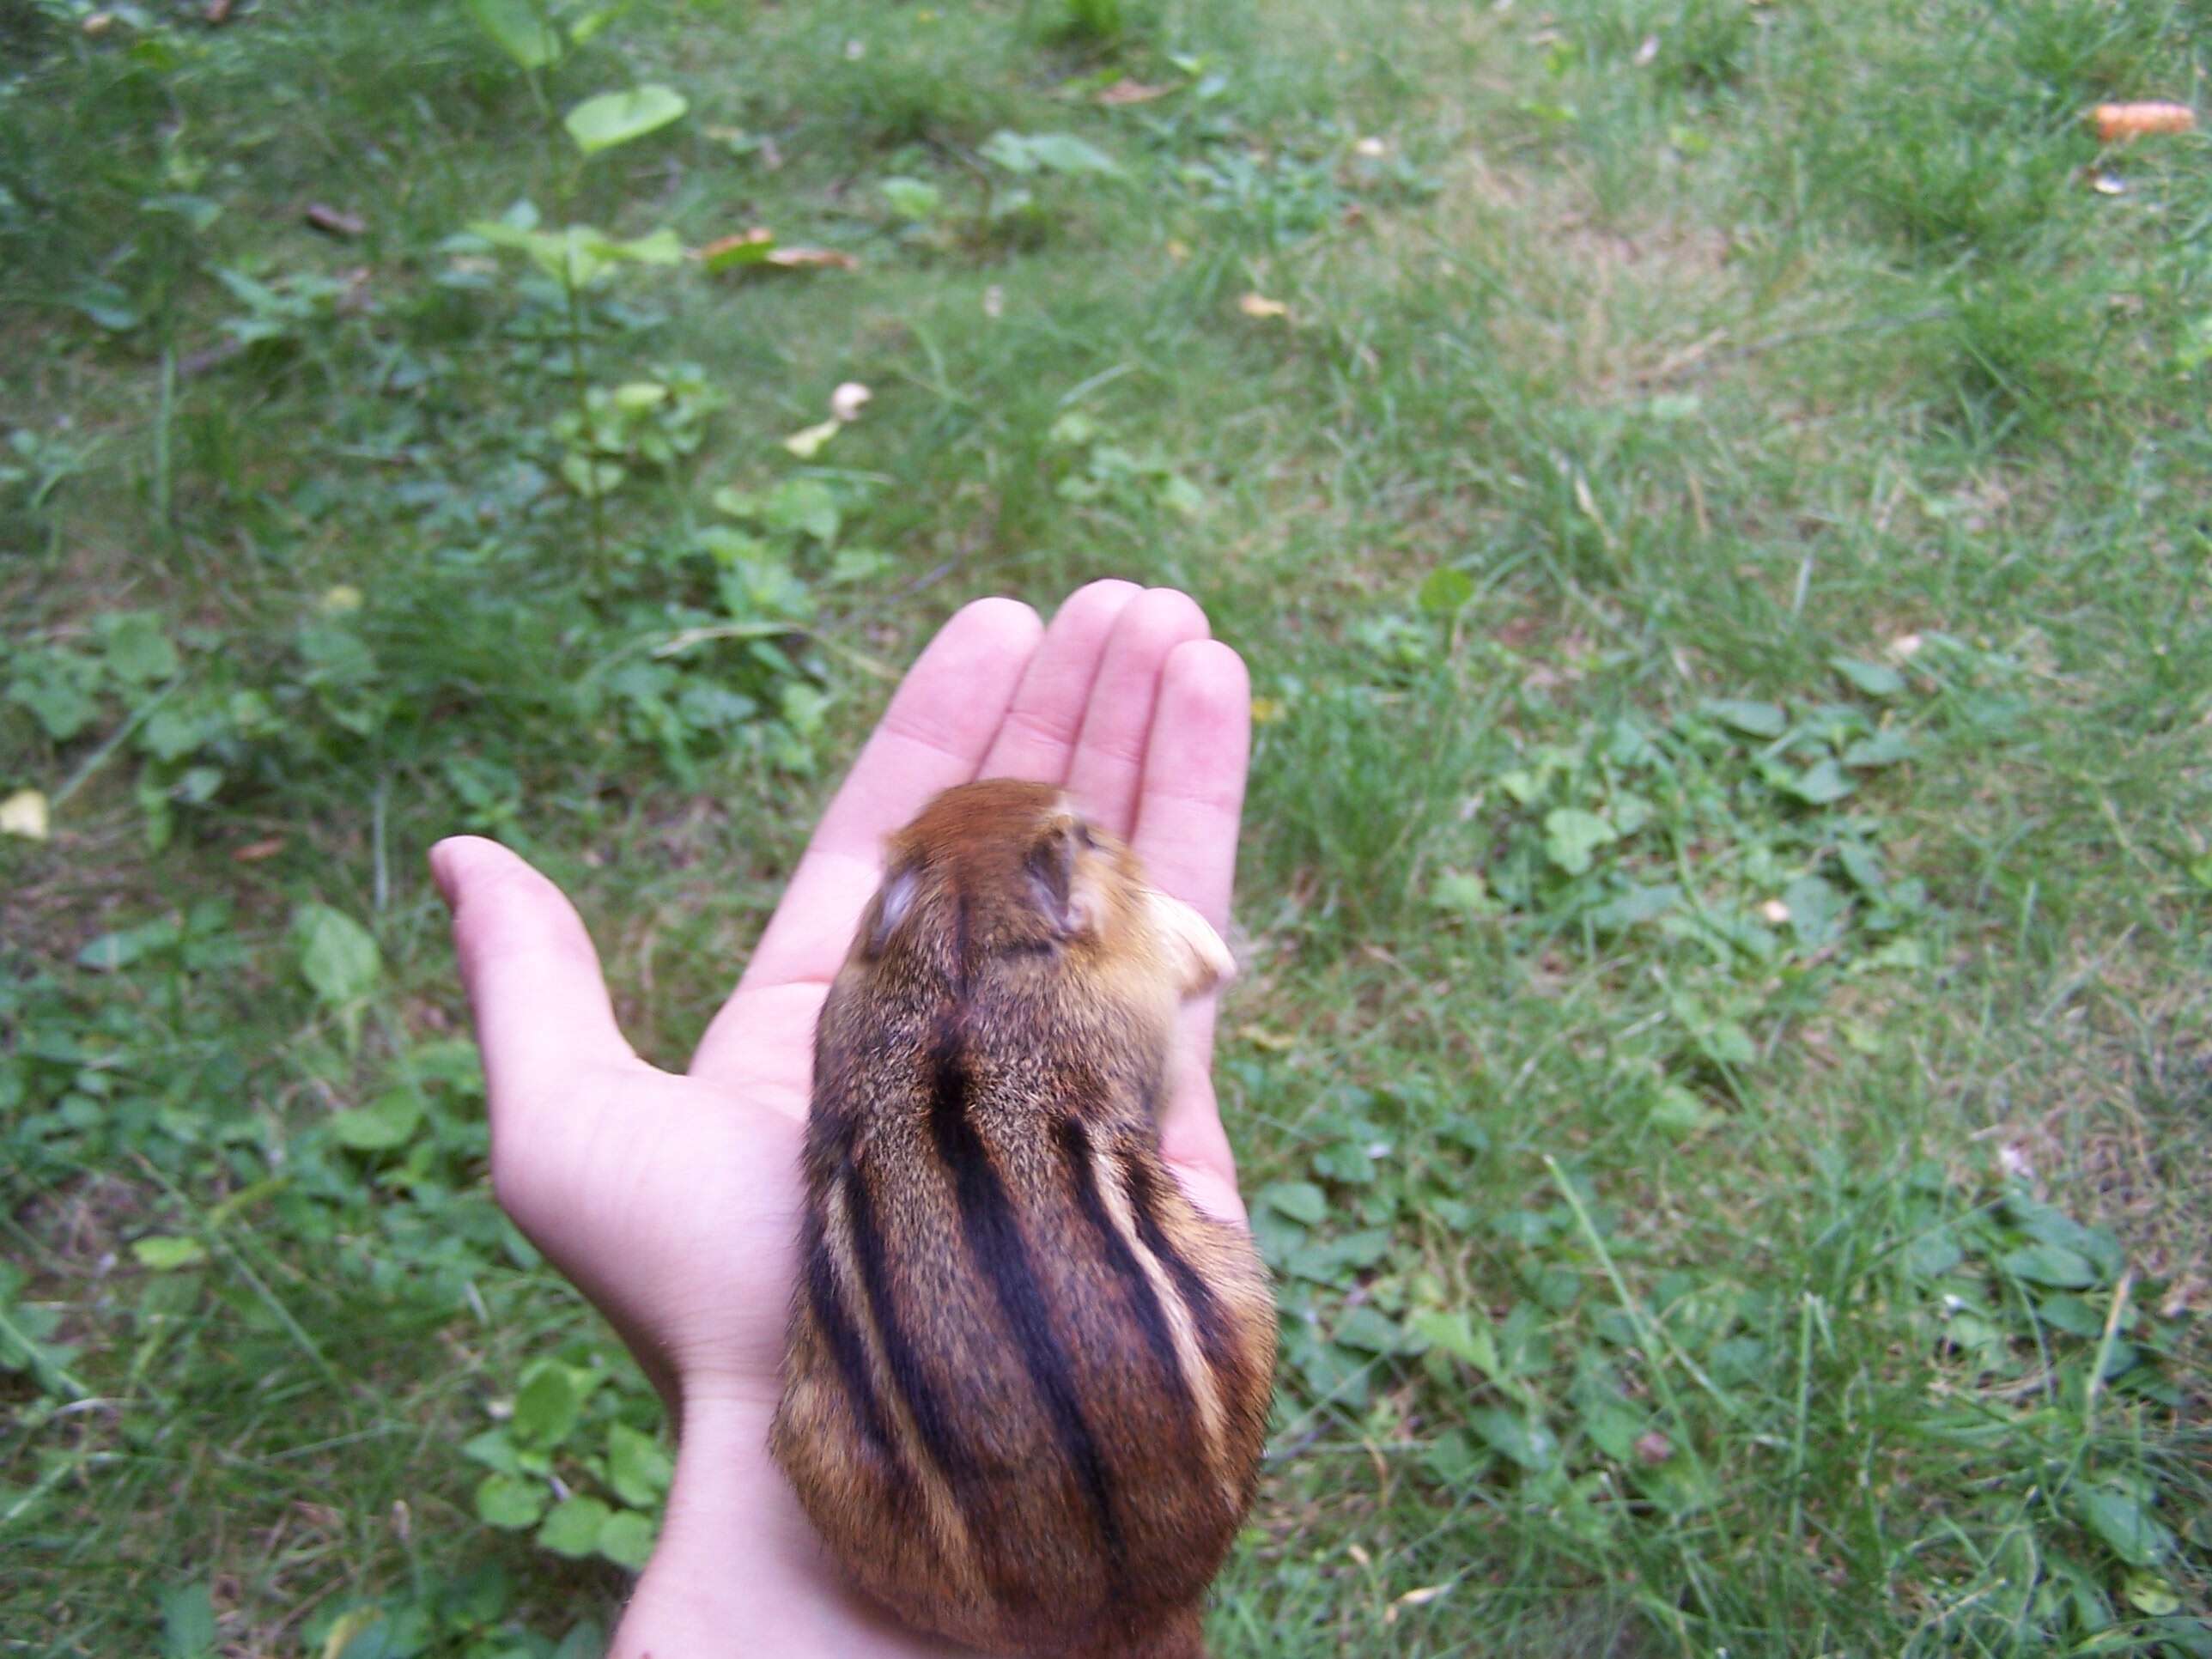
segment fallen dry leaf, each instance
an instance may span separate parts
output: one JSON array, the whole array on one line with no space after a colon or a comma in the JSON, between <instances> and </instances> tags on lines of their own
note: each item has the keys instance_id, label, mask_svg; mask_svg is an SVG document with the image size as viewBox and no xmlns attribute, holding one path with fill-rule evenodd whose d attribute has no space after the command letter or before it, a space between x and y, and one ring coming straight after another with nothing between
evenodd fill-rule
<instances>
[{"instance_id":1,"label":"fallen dry leaf","mask_svg":"<svg viewBox=\"0 0 2212 1659\"><path fill-rule=\"evenodd\" d=\"M2100 141L2109 144L2152 134L2168 134L2191 131L2197 123L2193 111L2188 106L2171 102L2147 101L2099 105L2092 113Z\"/></svg>"},{"instance_id":2,"label":"fallen dry leaf","mask_svg":"<svg viewBox=\"0 0 2212 1659\"><path fill-rule=\"evenodd\" d=\"M346 211L319 203L309 204L304 214L305 222L313 228L331 236L347 239L360 237L367 230L366 222L360 215Z\"/></svg>"},{"instance_id":3,"label":"fallen dry leaf","mask_svg":"<svg viewBox=\"0 0 2212 1659\"><path fill-rule=\"evenodd\" d=\"M1656 1467L1670 1460L1674 1455L1674 1448L1667 1436L1656 1430L1645 1433L1634 1443L1634 1451L1645 1464Z\"/></svg>"},{"instance_id":4,"label":"fallen dry leaf","mask_svg":"<svg viewBox=\"0 0 2212 1659\"><path fill-rule=\"evenodd\" d=\"M1256 319L1288 318L1290 307L1284 302L1269 298L1254 290L1243 295L1238 301L1239 309L1247 316Z\"/></svg>"},{"instance_id":5,"label":"fallen dry leaf","mask_svg":"<svg viewBox=\"0 0 2212 1659\"><path fill-rule=\"evenodd\" d=\"M860 262L853 255L839 251L812 247L772 248L767 254L764 263L779 268L790 269L831 268L848 270L857 270Z\"/></svg>"},{"instance_id":6,"label":"fallen dry leaf","mask_svg":"<svg viewBox=\"0 0 2212 1659\"><path fill-rule=\"evenodd\" d=\"M1175 89L1172 86L1144 84L1124 77L1099 91L1095 100L1098 104L1110 107L1142 104L1164 97Z\"/></svg>"},{"instance_id":7,"label":"fallen dry leaf","mask_svg":"<svg viewBox=\"0 0 2212 1659\"><path fill-rule=\"evenodd\" d=\"M15 792L0 803L0 833L37 841L47 840L50 831L50 811L47 798L39 790L27 788Z\"/></svg>"},{"instance_id":8,"label":"fallen dry leaf","mask_svg":"<svg viewBox=\"0 0 2212 1659\"><path fill-rule=\"evenodd\" d=\"M231 854L233 860L242 864L263 861L279 854L288 843L284 836L273 836L238 847Z\"/></svg>"}]
</instances>

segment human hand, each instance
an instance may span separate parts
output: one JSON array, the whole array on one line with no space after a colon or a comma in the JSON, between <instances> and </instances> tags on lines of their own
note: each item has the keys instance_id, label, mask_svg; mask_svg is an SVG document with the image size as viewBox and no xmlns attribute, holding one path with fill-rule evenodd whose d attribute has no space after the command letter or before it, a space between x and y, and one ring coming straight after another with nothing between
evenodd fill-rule
<instances>
[{"instance_id":1,"label":"human hand","mask_svg":"<svg viewBox=\"0 0 2212 1659\"><path fill-rule=\"evenodd\" d=\"M735 991L711 1023L686 1074L666 1073L637 1057L620 1036L593 947L573 908L549 881L495 842L459 836L432 849L433 870L447 900L488 1078L495 1194L520 1228L608 1316L666 1401L679 1432L678 1472L660 1542L617 1638L616 1653L929 1652L923 1640L884 1624L839 1583L765 1453L796 1258L803 1141L817 1014L881 872L881 842L941 788L979 776L1012 775L1062 782L1095 820L1131 841L1155 884L1224 927L1249 744L1249 690L1241 659L1208 637L1204 614L1183 594L1100 581L1076 592L1044 631L1029 608L1008 600L979 600L949 621L908 673L817 829ZM1176 1082L1162 1117L1163 1156L1201 1209L1241 1220L1232 1163L1209 1079L1212 1004L1185 1006Z\"/></svg>"}]
</instances>

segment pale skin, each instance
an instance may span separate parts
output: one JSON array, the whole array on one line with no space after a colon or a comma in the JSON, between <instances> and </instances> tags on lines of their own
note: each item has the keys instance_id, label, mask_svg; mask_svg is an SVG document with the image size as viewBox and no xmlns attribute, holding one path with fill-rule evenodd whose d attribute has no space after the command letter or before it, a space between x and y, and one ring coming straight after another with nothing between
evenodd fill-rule
<instances>
[{"instance_id":1,"label":"pale skin","mask_svg":"<svg viewBox=\"0 0 2212 1659\"><path fill-rule=\"evenodd\" d=\"M882 841L940 789L981 776L1016 776L1062 783L1092 820L1130 840L1156 884L1225 929L1249 748L1249 692L1244 666L1185 594L1102 580L1071 595L1047 629L1027 606L1006 599L976 601L947 622L907 675L817 830L735 990L714 1018L686 1073L664 1072L636 1056L619 1031L595 951L576 910L549 880L496 842L456 836L432 848L431 868L447 902L489 1084L493 1188L516 1224L606 1316L666 1401L679 1445L661 1539L618 1627L611 1659L950 1655L962 1651L902 1630L845 1585L766 1453L792 1281L815 1018L882 872ZM1174 1090L1162 1118L1163 1154L1194 1201L1212 1214L1242 1222L1233 1164L1208 1075L1213 1005L1185 1005Z\"/></svg>"}]
</instances>

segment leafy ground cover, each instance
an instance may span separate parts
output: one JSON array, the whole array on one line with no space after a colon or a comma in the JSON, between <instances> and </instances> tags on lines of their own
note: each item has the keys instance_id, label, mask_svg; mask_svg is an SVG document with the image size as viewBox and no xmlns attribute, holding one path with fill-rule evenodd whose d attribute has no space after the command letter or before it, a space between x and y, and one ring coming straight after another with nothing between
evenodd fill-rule
<instances>
[{"instance_id":1,"label":"leafy ground cover","mask_svg":"<svg viewBox=\"0 0 2212 1659\"><path fill-rule=\"evenodd\" d=\"M1115 0L764 6L471 0L119 5L0 3L0 1649L22 1654L587 1656L651 1538L669 1467L650 1390L489 1203L477 1073L422 850L458 827L502 836L561 878L593 922L638 1046L677 1061L720 995L891 668L959 601L1116 573L1188 587L1255 666L1259 745L1220 1074L1286 1332L1268 1480L1210 1625L1221 1655L2212 1653L2212 1444L2204 1423L2212 1091L2206 374L2212 359L2212 175L2197 134L2100 149L2082 114L2107 98L2193 96L2205 75L2203 0L1554 0L1554 4Z\"/></svg>"}]
</instances>

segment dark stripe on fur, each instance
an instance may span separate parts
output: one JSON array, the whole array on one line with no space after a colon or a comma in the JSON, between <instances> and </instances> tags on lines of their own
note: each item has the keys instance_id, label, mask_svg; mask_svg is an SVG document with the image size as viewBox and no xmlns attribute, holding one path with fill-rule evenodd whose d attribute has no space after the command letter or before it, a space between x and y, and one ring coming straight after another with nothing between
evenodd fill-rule
<instances>
[{"instance_id":1,"label":"dark stripe on fur","mask_svg":"<svg viewBox=\"0 0 2212 1659\"><path fill-rule=\"evenodd\" d=\"M866 1183L849 1164L839 1176L843 1180L855 1259L868 1304L868 1312L880 1340L893 1388L908 1406L926 1454L947 1477L957 1480L969 1468L969 1462L953 1430L953 1418L931 1381L914 1345L901 1326L894 1306L884 1243Z\"/></svg>"},{"instance_id":2,"label":"dark stripe on fur","mask_svg":"<svg viewBox=\"0 0 2212 1659\"><path fill-rule=\"evenodd\" d=\"M897 1458L889 1423L872 1378L867 1353L860 1331L848 1315L838 1291L830 1249L819 1218L810 1220L805 1243L805 1287L811 1314L826 1344L865 1437L897 1480L903 1480L906 1472Z\"/></svg>"},{"instance_id":3,"label":"dark stripe on fur","mask_svg":"<svg viewBox=\"0 0 2212 1659\"><path fill-rule=\"evenodd\" d=\"M1206 1281L1176 1248L1159 1219L1162 1195L1150 1159L1139 1152L1123 1158L1139 1237L1167 1270L1188 1308L1206 1358L1218 1376L1235 1376L1238 1360L1234 1333L1220 1304Z\"/></svg>"},{"instance_id":4,"label":"dark stripe on fur","mask_svg":"<svg viewBox=\"0 0 2212 1659\"><path fill-rule=\"evenodd\" d=\"M1065 1118L1057 1125L1057 1135L1069 1164L1079 1207L1097 1234L1100 1249L1125 1285L1144 1334L1178 1407L1180 1421L1195 1422L1195 1407L1175 1349L1170 1325L1152 1285L1120 1230L1114 1224L1099 1189L1088 1133L1078 1121Z\"/></svg>"},{"instance_id":5,"label":"dark stripe on fur","mask_svg":"<svg viewBox=\"0 0 2212 1659\"><path fill-rule=\"evenodd\" d=\"M940 1029L933 1054L930 1126L938 1151L953 1180L956 1200L971 1255L993 1288L1026 1369L1095 1515L1111 1574L1116 1574L1125 1550L1114 1513L1103 1458L1084 1417L1070 1362L1052 1328L1046 1303L1004 1186L968 1113L970 1081L958 1032L949 1019Z\"/></svg>"}]
</instances>

